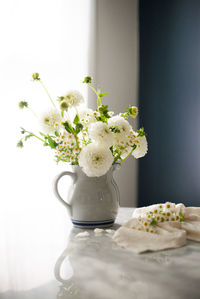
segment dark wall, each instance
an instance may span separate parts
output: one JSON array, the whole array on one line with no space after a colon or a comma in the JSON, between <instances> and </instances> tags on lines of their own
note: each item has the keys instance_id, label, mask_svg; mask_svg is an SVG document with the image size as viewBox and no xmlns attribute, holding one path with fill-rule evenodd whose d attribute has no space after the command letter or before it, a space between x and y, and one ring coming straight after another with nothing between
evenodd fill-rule
<instances>
[{"instance_id":1,"label":"dark wall","mask_svg":"<svg viewBox=\"0 0 200 299\"><path fill-rule=\"evenodd\" d=\"M182 202L187 205L193 205L200 206L200 0L177 0L159 1L139 0L140 51L139 101L140 115L140 125L144 126L148 134L149 152L145 158L140 159L139 166L139 206L165 201Z\"/></svg>"}]
</instances>

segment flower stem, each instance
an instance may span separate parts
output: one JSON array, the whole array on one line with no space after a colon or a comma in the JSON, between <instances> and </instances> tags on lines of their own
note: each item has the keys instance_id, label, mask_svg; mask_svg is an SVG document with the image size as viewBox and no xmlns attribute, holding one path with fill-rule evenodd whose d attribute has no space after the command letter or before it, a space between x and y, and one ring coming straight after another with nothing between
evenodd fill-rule
<instances>
[{"instance_id":1,"label":"flower stem","mask_svg":"<svg viewBox=\"0 0 200 299\"><path fill-rule=\"evenodd\" d=\"M101 96L100 98L95 88L89 83L88 82L89 87L94 91L97 96L97 108L99 108L99 104L102 105Z\"/></svg>"},{"instance_id":2,"label":"flower stem","mask_svg":"<svg viewBox=\"0 0 200 299\"><path fill-rule=\"evenodd\" d=\"M78 142L78 138L76 134L74 134L74 135L76 142L77 148L80 149Z\"/></svg>"},{"instance_id":3,"label":"flower stem","mask_svg":"<svg viewBox=\"0 0 200 299\"><path fill-rule=\"evenodd\" d=\"M34 110L29 107L28 108L37 119L38 117L37 115L34 111Z\"/></svg>"},{"instance_id":4,"label":"flower stem","mask_svg":"<svg viewBox=\"0 0 200 299\"><path fill-rule=\"evenodd\" d=\"M88 145L87 144L85 137L83 135L83 139L84 145Z\"/></svg>"},{"instance_id":5,"label":"flower stem","mask_svg":"<svg viewBox=\"0 0 200 299\"><path fill-rule=\"evenodd\" d=\"M71 119L70 114L67 110L66 112L67 118L68 119L70 123L72 123Z\"/></svg>"},{"instance_id":6,"label":"flower stem","mask_svg":"<svg viewBox=\"0 0 200 299\"><path fill-rule=\"evenodd\" d=\"M120 164L126 160L131 154L135 148L133 148L130 152L124 159L120 161Z\"/></svg>"},{"instance_id":7,"label":"flower stem","mask_svg":"<svg viewBox=\"0 0 200 299\"><path fill-rule=\"evenodd\" d=\"M44 84L40 79L39 82L40 82L42 86L49 98L54 107L55 109L56 107L47 89Z\"/></svg>"},{"instance_id":8,"label":"flower stem","mask_svg":"<svg viewBox=\"0 0 200 299\"><path fill-rule=\"evenodd\" d=\"M38 136L34 134L32 135L35 137L44 143L46 142L41 138Z\"/></svg>"},{"instance_id":9,"label":"flower stem","mask_svg":"<svg viewBox=\"0 0 200 299\"><path fill-rule=\"evenodd\" d=\"M26 133L31 134L33 134L31 135L38 139L44 143L45 143L45 140L44 140L38 136L33 133L29 131L25 130Z\"/></svg>"}]
</instances>

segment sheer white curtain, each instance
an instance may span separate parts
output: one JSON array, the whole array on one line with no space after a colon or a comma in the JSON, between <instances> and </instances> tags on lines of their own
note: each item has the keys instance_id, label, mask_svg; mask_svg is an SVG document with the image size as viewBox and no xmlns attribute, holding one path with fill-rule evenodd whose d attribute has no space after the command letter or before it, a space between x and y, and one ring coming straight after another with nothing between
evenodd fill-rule
<instances>
[{"instance_id":1,"label":"sheer white curtain","mask_svg":"<svg viewBox=\"0 0 200 299\"><path fill-rule=\"evenodd\" d=\"M66 216L66 211L56 201L53 195L51 182L55 175L65 168L65 164L58 167L54 161L54 154L51 150L44 147L36 140L29 140L23 149L17 149L16 144L20 136L20 125L28 130L34 131L38 129L38 120L27 110L18 110L18 102L25 99L32 109L39 114L46 108L50 108L51 104L41 85L31 81L32 72L39 72L53 99L71 89L78 89L87 99L87 89L81 82L88 73L89 52L91 24L91 0L36 0L32 1L22 0L9 0L0 2L0 24L1 36L0 59L1 105L1 193L0 242L6 239L2 236L15 234L24 236L24 226L27 226L27 232L35 227L37 232L37 218L44 218L45 227L45 217L52 217L52 227L46 229L45 233L58 229L60 224L58 219L54 221L55 214L57 208L59 213L63 210L63 216ZM9 279L9 275L16 275L14 269L10 269L6 263L7 248L14 247L19 240L12 238L12 244L1 243L1 264L0 279ZM30 220L30 215L35 215L35 222Z\"/></svg>"},{"instance_id":2,"label":"sheer white curtain","mask_svg":"<svg viewBox=\"0 0 200 299\"><path fill-rule=\"evenodd\" d=\"M1 32L0 65L1 87L1 169L4 169L6 177L5 183L7 188L12 187L11 194L16 196L17 191L26 198L29 188L36 188L37 184L33 182L39 178L42 174L41 181L48 180L51 175L50 171L53 167L53 153L46 148L44 148L36 140L27 142L24 149L20 150L16 148L16 143L20 136L20 126L24 127L30 130L38 130L38 124L37 119L28 111L18 109L18 102L21 100L26 100L34 111L39 113L51 107L51 103L39 84L31 81L31 74L38 71L53 98L55 98L70 89L79 89L87 99L87 91L81 82L83 78L88 72L88 59L90 24L90 0L80 1L82 0L37 0L33 1L21 0L17 1L11 0L0 2L0 24ZM17 177L12 175L13 171ZM28 190L25 185L29 185Z\"/></svg>"}]
</instances>

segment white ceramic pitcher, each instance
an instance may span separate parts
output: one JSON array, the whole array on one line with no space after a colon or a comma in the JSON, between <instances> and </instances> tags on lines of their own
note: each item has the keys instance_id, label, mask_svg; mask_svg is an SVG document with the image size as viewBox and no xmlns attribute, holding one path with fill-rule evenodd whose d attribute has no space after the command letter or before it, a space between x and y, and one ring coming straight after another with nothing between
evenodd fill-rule
<instances>
[{"instance_id":1,"label":"white ceramic pitcher","mask_svg":"<svg viewBox=\"0 0 200 299\"><path fill-rule=\"evenodd\" d=\"M113 178L113 171L118 168L119 164L114 164L106 174L100 177L88 177L82 170L79 166L73 166L73 172L65 171L58 175L55 180L54 185L54 190L57 197L65 206L67 209L71 218L73 225L77 227L84 228L108 227L112 226L114 222L118 212L120 196L118 187L116 183ZM59 193L58 188L58 184L60 179L65 175L69 175L74 180L70 187L68 194L64 200Z\"/></svg>"}]
</instances>

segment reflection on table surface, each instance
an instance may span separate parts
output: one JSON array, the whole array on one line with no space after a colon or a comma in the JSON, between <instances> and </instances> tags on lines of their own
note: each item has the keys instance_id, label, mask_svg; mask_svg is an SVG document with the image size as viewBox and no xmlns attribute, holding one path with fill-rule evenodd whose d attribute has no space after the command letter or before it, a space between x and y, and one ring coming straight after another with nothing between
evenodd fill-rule
<instances>
[{"instance_id":1,"label":"reflection on table surface","mask_svg":"<svg viewBox=\"0 0 200 299\"><path fill-rule=\"evenodd\" d=\"M116 298L153 298L199 298L200 268L200 243L188 242L187 246L178 249L168 250L156 253L149 253L137 255L118 247L112 240L111 235L106 233L94 234L94 230L88 230L90 236L86 238L75 238L76 234L82 230L73 227L64 213L59 219L54 218L54 226L51 219L37 217L33 222L36 225L30 226L31 220L26 219L30 230L25 234L25 229L17 225L11 234L6 234L5 241L1 247L0 294L0 299L16 299L33 298L42 299L73 298L77 299ZM131 216L133 209L121 208L114 230Z\"/></svg>"}]
</instances>

